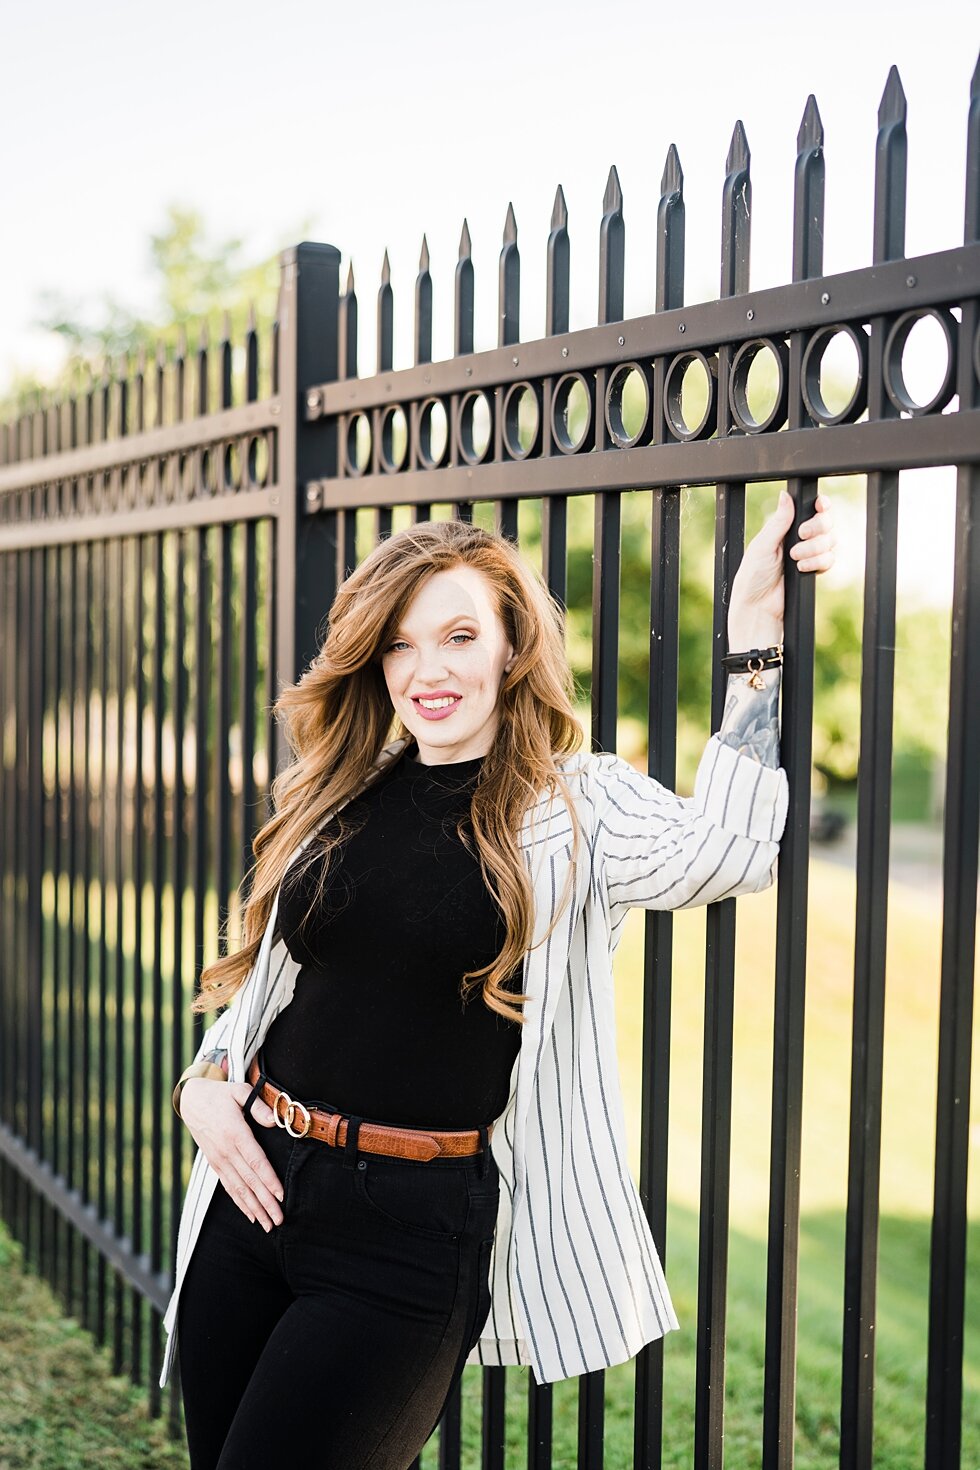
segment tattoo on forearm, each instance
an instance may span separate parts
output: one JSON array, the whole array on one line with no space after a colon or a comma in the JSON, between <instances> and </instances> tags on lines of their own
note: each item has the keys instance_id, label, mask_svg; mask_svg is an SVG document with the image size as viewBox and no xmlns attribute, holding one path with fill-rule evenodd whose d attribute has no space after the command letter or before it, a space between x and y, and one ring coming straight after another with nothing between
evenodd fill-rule
<instances>
[{"instance_id":1,"label":"tattoo on forearm","mask_svg":"<svg viewBox=\"0 0 980 1470\"><path fill-rule=\"evenodd\" d=\"M756 690L748 684L749 674L729 674L725 708L719 734L723 743L767 766L777 768L779 764L779 738L778 707L781 669L775 668L763 671L764 690Z\"/></svg>"},{"instance_id":2,"label":"tattoo on forearm","mask_svg":"<svg viewBox=\"0 0 980 1470\"><path fill-rule=\"evenodd\" d=\"M210 1062L216 1065L222 1065L228 1053L227 1048L213 1048L201 1057L201 1061Z\"/></svg>"}]
</instances>

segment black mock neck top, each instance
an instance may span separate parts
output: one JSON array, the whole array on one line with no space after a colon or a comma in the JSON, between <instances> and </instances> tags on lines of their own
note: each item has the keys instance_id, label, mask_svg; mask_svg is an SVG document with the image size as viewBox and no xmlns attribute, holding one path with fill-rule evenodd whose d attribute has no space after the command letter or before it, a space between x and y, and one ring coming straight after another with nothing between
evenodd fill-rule
<instances>
[{"instance_id":1,"label":"black mock neck top","mask_svg":"<svg viewBox=\"0 0 980 1470\"><path fill-rule=\"evenodd\" d=\"M466 817L483 758L432 766L419 762L414 744L322 829L334 836L339 822L351 835L329 855L323 896L315 902L324 866L323 857L304 862L318 840L288 869L281 886L277 920L291 957L301 966L292 1000L269 1027L262 1053L267 1074L296 1098L365 1118L405 1126L463 1129L494 1121L505 1108L522 1028L487 1008L478 987L464 1006L460 991L461 975L494 959L505 940L505 924L482 878L471 833L469 852L455 830L459 817ZM521 967L507 979L508 989L521 990Z\"/></svg>"}]
</instances>

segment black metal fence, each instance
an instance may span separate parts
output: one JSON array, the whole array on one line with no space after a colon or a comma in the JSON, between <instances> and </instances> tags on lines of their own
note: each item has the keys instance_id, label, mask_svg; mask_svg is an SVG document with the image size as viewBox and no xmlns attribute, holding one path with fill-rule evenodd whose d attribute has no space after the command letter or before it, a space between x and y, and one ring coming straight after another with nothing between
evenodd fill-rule
<instances>
[{"instance_id":1,"label":"black metal fence","mask_svg":"<svg viewBox=\"0 0 980 1470\"><path fill-rule=\"evenodd\" d=\"M650 539L649 772L675 784L681 486L713 485L716 507L714 646L724 639L727 592L742 552L747 484L786 479L801 519L811 514L820 476L866 475L867 517L851 1100L839 1463L870 1466L872 1452L899 471L919 466L957 465L955 566L944 843L940 1032L924 1462L932 1470L958 1465L962 1428L967 1172L980 774L980 78L970 96L964 245L917 259L905 259L906 100L893 70L878 113L873 265L831 277L822 276L824 168L821 120L811 97L798 135L791 284L749 290L750 154L740 123L732 139L723 191L721 288L717 301L684 307L684 186L676 150L668 154L659 203L654 313L623 321L624 221L618 177L611 171L601 221L597 326L569 332L569 234L560 188L548 240L546 335L519 340L520 259L512 210L499 259L499 346L473 353L473 268L465 225L455 275L454 357L432 362L432 285L425 246L415 289L414 367L393 371L393 301L386 260L377 308L377 372L359 377L354 279L340 292L338 250L306 243L284 254L278 322L268 344L250 328L238 368L230 341L110 371L87 391L0 429L0 730L2 734L0 1208L35 1265L159 1407L161 1324L192 1142L169 1110L169 1089L197 1042L187 1005L199 969L218 952L220 920L235 934L236 890L281 752L268 712L278 683L295 677L316 648L318 626L361 547L402 517L485 515L516 537L520 508L537 517L545 576L564 602L569 499L594 496L592 732L595 748L616 748L622 492L647 496ZM761 1461L767 1470L793 1462L815 600L812 578L788 577L781 754L792 792L778 880L770 1186ZM707 928L694 1464L723 1463L736 903L712 905ZM672 915L649 912L645 932L641 1194L670 1275L667 1231ZM634 1465L658 1466L663 1458L663 1346L655 1342L635 1360ZM903 353L914 324L933 321L947 346L947 367L930 402L915 402L906 384ZM506 1368L483 1369L482 1464L504 1465ZM603 1463L604 1374L579 1382L579 1465ZM527 1465L552 1464L552 1388L528 1382ZM844 333L859 364L849 403L829 406L822 359ZM438 1431L440 1466L460 1464L460 1400L456 1394ZM713 676L712 729L720 720L723 685ZM755 384L759 363L769 364L769 391Z\"/></svg>"}]
</instances>

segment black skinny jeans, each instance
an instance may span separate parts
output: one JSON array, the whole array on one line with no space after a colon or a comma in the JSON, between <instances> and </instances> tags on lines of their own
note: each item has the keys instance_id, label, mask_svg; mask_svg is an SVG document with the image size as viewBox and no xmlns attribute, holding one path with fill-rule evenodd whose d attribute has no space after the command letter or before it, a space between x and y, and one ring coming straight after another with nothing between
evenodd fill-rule
<instances>
[{"instance_id":1,"label":"black skinny jeans","mask_svg":"<svg viewBox=\"0 0 980 1470\"><path fill-rule=\"evenodd\" d=\"M290 1463L308 1470L406 1470L429 1438L489 1313L489 1266L499 1198L499 1172L491 1151L460 1159L406 1160L289 1136L285 1129L257 1124L249 1111L245 1118L284 1186L283 1223L268 1232L249 1220L218 1183L204 1219L179 1297L177 1348L191 1470L273 1470Z\"/></svg>"}]
</instances>

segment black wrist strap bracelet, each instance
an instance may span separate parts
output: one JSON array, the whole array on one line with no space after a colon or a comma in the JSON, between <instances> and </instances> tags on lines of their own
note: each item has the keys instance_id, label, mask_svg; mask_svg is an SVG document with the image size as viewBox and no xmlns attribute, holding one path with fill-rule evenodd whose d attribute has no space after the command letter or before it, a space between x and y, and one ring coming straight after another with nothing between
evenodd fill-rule
<instances>
[{"instance_id":1,"label":"black wrist strap bracelet","mask_svg":"<svg viewBox=\"0 0 980 1470\"><path fill-rule=\"evenodd\" d=\"M781 643L764 649L754 648L748 651L725 654L720 661L728 673L746 672L751 675L748 682L751 687L761 689L765 687L765 683L761 676L761 670L781 666L783 662L783 645Z\"/></svg>"}]
</instances>

